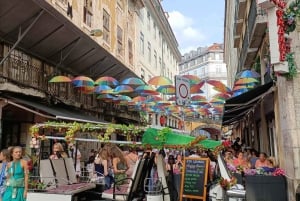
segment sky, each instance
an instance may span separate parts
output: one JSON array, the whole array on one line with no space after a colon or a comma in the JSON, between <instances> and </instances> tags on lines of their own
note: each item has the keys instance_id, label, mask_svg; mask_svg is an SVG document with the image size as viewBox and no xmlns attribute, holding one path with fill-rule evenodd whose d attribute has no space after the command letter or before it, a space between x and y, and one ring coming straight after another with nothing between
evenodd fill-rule
<instances>
[{"instance_id":1,"label":"sky","mask_svg":"<svg viewBox=\"0 0 300 201\"><path fill-rule=\"evenodd\" d=\"M201 46L208 46L214 43L223 43L224 17L225 4L225 0L163 0L161 3L165 12L168 12L169 17L168 19L174 33L179 44L179 49L182 54L189 52L191 50L195 50Z\"/></svg>"}]
</instances>

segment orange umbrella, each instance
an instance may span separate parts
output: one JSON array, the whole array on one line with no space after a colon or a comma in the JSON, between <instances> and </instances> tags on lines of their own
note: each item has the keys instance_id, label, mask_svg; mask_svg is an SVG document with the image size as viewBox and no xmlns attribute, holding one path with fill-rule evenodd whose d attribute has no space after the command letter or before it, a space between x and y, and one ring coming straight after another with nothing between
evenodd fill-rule
<instances>
[{"instance_id":1,"label":"orange umbrella","mask_svg":"<svg viewBox=\"0 0 300 201\"><path fill-rule=\"evenodd\" d=\"M172 85L172 80L169 79L169 78L162 76L154 76L156 77L152 77L148 82L148 84L154 85L157 86Z\"/></svg>"},{"instance_id":2,"label":"orange umbrella","mask_svg":"<svg viewBox=\"0 0 300 201\"><path fill-rule=\"evenodd\" d=\"M60 75L59 76L55 76L50 79L49 82L52 83L58 83L67 82L71 82L72 81L69 77Z\"/></svg>"}]
</instances>

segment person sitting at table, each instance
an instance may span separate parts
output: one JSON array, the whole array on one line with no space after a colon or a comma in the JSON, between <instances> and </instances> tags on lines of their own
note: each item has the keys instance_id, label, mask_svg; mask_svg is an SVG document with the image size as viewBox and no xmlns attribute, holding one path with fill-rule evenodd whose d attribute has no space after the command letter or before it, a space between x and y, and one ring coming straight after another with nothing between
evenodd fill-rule
<instances>
[{"instance_id":1,"label":"person sitting at table","mask_svg":"<svg viewBox=\"0 0 300 201\"><path fill-rule=\"evenodd\" d=\"M239 171L242 171L250 167L248 162L247 161L244 157L244 155L242 151L239 151L237 155L237 158L233 160L233 165L237 168L243 168Z\"/></svg>"},{"instance_id":2,"label":"person sitting at table","mask_svg":"<svg viewBox=\"0 0 300 201\"><path fill-rule=\"evenodd\" d=\"M258 169L256 168L268 167L268 163L267 158L268 158L266 153L262 152L261 152L258 159L255 164L255 168Z\"/></svg>"},{"instance_id":3,"label":"person sitting at table","mask_svg":"<svg viewBox=\"0 0 300 201\"><path fill-rule=\"evenodd\" d=\"M52 148L53 154L48 158L52 159L67 158L68 156L66 152L65 152L63 147L61 143L57 142L58 143L53 144L53 150Z\"/></svg>"}]
</instances>

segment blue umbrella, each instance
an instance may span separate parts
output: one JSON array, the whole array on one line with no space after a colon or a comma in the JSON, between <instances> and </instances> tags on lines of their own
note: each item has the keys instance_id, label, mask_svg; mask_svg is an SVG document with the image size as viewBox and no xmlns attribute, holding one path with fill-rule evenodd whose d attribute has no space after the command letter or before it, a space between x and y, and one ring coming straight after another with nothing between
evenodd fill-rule
<instances>
[{"instance_id":1,"label":"blue umbrella","mask_svg":"<svg viewBox=\"0 0 300 201\"><path fill-rule=\"evenodd\" d=\"M260 74L254 71L250 70L244 70L242 71L238 73L237 72L236 79L243 78L256 78L260 77Z\"/></svg>"},{"instance_id":2,"label":"blue umbrella","mask_svg":"<svg viewBox=\"0 0 300 201\"><path fill-rule=\"evenodd\" d=\"M145 85L145 82L142 80L138 78L132 77L125 79L120 83L123 85L137 85L135 86Z\"/></svg>"}]
</instances>

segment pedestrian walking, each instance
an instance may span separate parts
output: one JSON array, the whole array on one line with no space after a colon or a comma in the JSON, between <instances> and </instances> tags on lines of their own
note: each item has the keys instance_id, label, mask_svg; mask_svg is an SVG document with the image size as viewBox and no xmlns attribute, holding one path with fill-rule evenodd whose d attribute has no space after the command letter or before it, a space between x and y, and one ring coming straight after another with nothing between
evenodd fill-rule
<instances>
[{"instance_id":1,"label":"pedestrian walking","mask_svg":"<svg viewBox=\"0 0 300 201\"><path fill-rule=\"evenodd\" d=\"M28 184L28 172L27 161L23 160L22 157L22 148L18 146L12 148L11 157L12 155L12 161L8 164L7 169L7 176L6 189L3 196L2 200L5 201L25 201L27 196Z\"/></svg>"},{"instance_id":2,"label":"pedestrian walking","mask_svg":"<svg viewBox=\"0 0 300 201\"><path fill-rule=\"evenodd\" d=\"M9 153L8 149L3 149L0 153L0 160L2 161L1 166L2 164L0 172L0 201L2 200L2 197L4 193L6 188L5 184L6 178L6 169L7 165L10 160L11 156L10 158L10 151Z\"/></svg>"}]
</instances>

